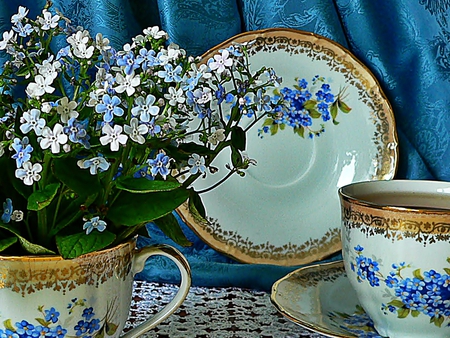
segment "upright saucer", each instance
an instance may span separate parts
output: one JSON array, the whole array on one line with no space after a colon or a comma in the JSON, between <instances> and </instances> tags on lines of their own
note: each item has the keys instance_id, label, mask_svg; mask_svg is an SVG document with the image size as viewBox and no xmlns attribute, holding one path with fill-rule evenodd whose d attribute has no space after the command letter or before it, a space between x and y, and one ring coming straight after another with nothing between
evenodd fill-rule
<instances>
[{"instance_id":1,"label":"upright saucer","mask_svg":"<svg viewBox=\"0 0 450 338\"><path fill-rule=\"evenodd\" d=\"M271 294L271 301L280 313L292 321L303 327L326 336L338 338L347 337L362 337L381 338L374 329L372 321L361 307L346 275L342 261L320 264L302 268L296 270L274 283Z\"/></svg>"}]
</instances>

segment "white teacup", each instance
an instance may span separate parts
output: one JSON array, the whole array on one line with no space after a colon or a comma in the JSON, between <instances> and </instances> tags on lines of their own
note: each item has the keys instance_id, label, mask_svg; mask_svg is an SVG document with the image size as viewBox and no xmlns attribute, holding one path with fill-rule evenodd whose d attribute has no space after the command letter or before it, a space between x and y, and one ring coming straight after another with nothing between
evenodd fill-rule
<instances>
[{"instance_id":1,"label":"white teacup","mask_svg":"<svg viewBox=\"0 0 450 338\"><path fill-rule=\"evenodd\" d=\"M167 245L148 246L136 251L135 239L112 248L95 252L70 260L64 260L60 257L54 256L43 257L29 256L18 257L0 256L0 337L55 337L59 338L76 337L116 337L137 338L154 327L169 316L182 304L188 293L191 283L191 275L189 265L184 256L176 249ZM159 312L124 335L120 335L129 314L132 292L134 275L142 270L147 259L155 255L161 255L169 258L176 263L181 275L181 282L179 290L170 303Z\"/></svg>"},{"instance_id":2,"label":"white teacup","mask_svg":"<svg viewBox=\"0 0 450 338\"><path fill-rule=\"evenodd\" d=\"M393 338L416 338L433 337L446 338L450 337L450 182L401 180L363 182L350 184L339 189L342 211L342 238L344 265L351 284L356 291L359 302L374 322L375 328L381 336Z\"/></svg>"}]
</instances>

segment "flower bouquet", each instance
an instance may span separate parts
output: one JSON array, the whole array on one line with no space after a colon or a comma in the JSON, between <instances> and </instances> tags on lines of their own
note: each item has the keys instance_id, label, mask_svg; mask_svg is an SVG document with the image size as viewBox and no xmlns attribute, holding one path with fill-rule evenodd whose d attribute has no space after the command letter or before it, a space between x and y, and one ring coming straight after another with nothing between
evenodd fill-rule
<instances>
[{"instance_id":1,"label":"flower bouquet","mask_svg":"<svg viewBox=\"0 0 450 338\"><path fill-rule=\"evenodd\" d=\"M121 49L115 49L101 33L94 35L80 27L74 27L69 19L48 5L36 19L28 19L28 10L22 6L11 19L12 29L3 33L0 43L1 60L0 89L0 200L3 204L0 226L0 252L7 255L44 254L58 254L65 258L71 258L118 244L138 234L146 234L144 225L152 220L169 236L181 245L189 245L172 213L181 204L188 201L190 209L200 216L206 216L200 196L191 186L194 181L223 169L229 172L210 188L213 189L232 174L245 175L245 169L256 162L246 155L246 132L257 123L262 125L261 133L275 133L288 123L302 138L307 130L310 137L320 133L311 130L311 118L319 118L336 121L337 105L330 110L317 108L324 101L307 95L300 83L296 91L277 89L281 81L272 69L251 70L245 45L235 45L223 50L206 62L190 56L176 45L167 43L167 34L156 26L146 29ZM224 168L215 167L213 161L227 147L230 151L230 163ZM240 125L242 118L252 120L244 130Z\"/></svg>"}]
</instances>

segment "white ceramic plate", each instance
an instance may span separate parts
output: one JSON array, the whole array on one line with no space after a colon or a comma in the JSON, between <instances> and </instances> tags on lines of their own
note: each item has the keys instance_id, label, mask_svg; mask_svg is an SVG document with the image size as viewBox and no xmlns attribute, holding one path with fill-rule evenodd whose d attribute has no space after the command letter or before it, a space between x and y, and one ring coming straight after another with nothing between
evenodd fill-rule
<instances>
[{"instance_id":1,"label":"white ceramic plate","mask_svg":"<svg viewBox=\"0 0 450 338\"><path fill-rule=\"evenodd\" d=\"M308 329L329 337L358 337L381 338L376 332L370 319L360 306L356 298L356 294L352 288L346 275L342 261L321 264L299 269L291 273L274 283L271 295L271 301L278 311L292 321Z\"/></svg>"},{"instance_id":2,"label":"white ceramic plate","mask_svg":"<svg viewBox=\"0 0 450 338\"><path fill-rule=\"evenodd\" d=\"M247 152L249 157L257 160L257 165L248 169L245 179L234 175L219 187L201 196L209 219L206 223L196 220L184 205L177 210L189 226L210 246L242 262L284 265L299 265L319 260L341 249L339 230L340 226L340 209L337 189L343 185L358 181L393 178L397 164L397 139L392 110L372 74L353 56L339 45L325 38L309 33L287 29L270 29L241 34L225 42L203 55L206 61L220 50L233 44L250 42L249 55L252 69L257 70L263 66L272 67L283 80L281 87L295 88L296 78L307 80L313 93L312 79L318 75L330 86L334 95L341 93L343 100L352 110L347 114L339 112L336 126L330 121L325 123L325 132L319 137L303 138L293 133L290 126L274 135L266 134L261 139L257 132L263 125L255 125L247 134ZM198 190L217 182L219 173L204 180L198 179L193 186ZM220 169L231 161L229 153L223 153L213 163ZM320 129L320 120L314 129Z\"/></svg>"}]
</instances>

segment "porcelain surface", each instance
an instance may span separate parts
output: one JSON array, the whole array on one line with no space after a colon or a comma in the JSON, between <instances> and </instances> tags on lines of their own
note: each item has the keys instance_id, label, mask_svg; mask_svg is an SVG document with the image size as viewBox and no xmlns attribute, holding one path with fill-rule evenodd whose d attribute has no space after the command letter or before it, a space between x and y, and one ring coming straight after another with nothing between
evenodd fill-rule
<instances>
[{"instance_id":1,"label":"porcelain surface","mask_svg":"<svg viewBox=\"0 0 450 338\"><path fill-rule=\"evenodd\" d=\"M314 265L296 270L274 283L271 294L271 300L274 306L286 317L303 327L329 337L367 337L376 338L380 337L373 327L373 323L361 307L357 300L356 295L347 277L342 260L337 262Z\"/></svg>"},{"instance_id":2,"label":"porcelain surface","mask_svg":"<svg viewBox=\"0 0 450 338\"><path fill-rule=\"evenodd\" d=\"M203 58L207 60L217 51L237 43L248 43L251 67L258 69L263 66L272 67L283 80L281 87L296 89L304 83L306 89L316 98L323 84L335 98L339 95L340 99L335 105L344 105L350 110L347 114L340 111L335 122L314 122L311 128L319 131L320 136L309 138L306 131L303 139L287 127L283 130L277 129L273 135L262 132L264 128L263 122L252 127L247 133L247 152L249 157L257 161L257 165L247 169L245 178L234 175L217 188L201 195L208 217L206 223L195 218L184 205L177 210L185 221L203 240L216 249L242 262L284 265L295 265L313 262L340 250L340 210L337 188L355 181L392 179L397 168L397 138L392 110L373 76L356 58L334 42L313 34L289 29L271 29L242 34L227 41L205 54ZM220 172L193 183L197 191L207 187L227 173L225 167L230 161L230 153L223 153L214 162Z\"/></svg>"},{"instance_id":3,"label":"porcelain surface","mask_svg":"<svg viewBox=\"0 0 450 338\"><path fill-rule=\"evenodd\" d=\"M393 338L416 338L427 337L444 338L450 335L450 182L393 180L381 182L359 182L340 189L342 208L342 235L344 264L350 283L355 290L362 306L374 321L374 326L381 335Z\"/></svg>"}]
</instances>

